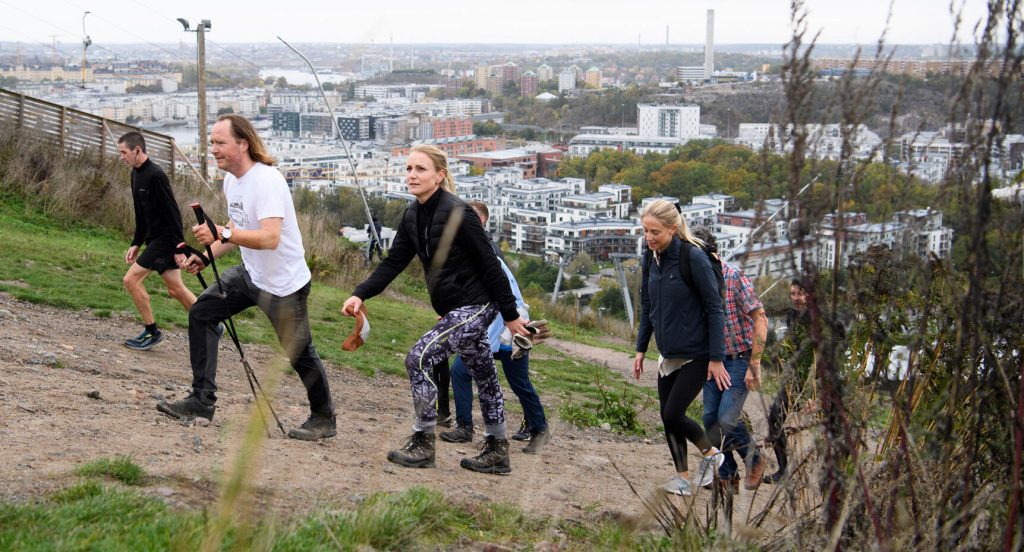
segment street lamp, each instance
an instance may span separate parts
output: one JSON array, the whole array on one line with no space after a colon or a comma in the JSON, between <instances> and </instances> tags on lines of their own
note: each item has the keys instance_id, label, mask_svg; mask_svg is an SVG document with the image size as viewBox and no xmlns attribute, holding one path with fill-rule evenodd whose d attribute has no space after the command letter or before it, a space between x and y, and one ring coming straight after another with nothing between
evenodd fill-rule
<instances>
[{"instance_id":1,"label":"street lamp","mask_svg":"<svg viewBox=\"0 0 1024 552\"><path fill-rule=\"evenodd\" d=\"M195 29L191 31L189 22L183 18L176 18L182 26L184 31L197 33L197 89L199 113L199 126L198 137L200 172L205 181L208 177L207 128L207 115L205 71L205 33L211 29L211 22L207 19L201 20Z\"/></svg>"},{"instance_id":2,"label":"street lamp","mask_svg":"<svg viewBox=\"0 0 1024 552\"><path fill-rule=\"evenodd\" d=\"M624 108L625 104L624 103L620 103L620 129L625 127L624 126Z\"/></svg>"},{"instance_id":3,"label":"street lamp","mask_svg":"<svg viewBox=\"0 0 1024 552\"><path fill-rule=\"evenodd\" d=\"M87 33L85 27L85 17L92 12L88 11L84 11L82 19L83 38L82 42L83 48L83 53L81 69L81 84L83 88L85 87L86 75L87 53L87 48L92 44L92 40Z\"/></svg>"}]
</instances>

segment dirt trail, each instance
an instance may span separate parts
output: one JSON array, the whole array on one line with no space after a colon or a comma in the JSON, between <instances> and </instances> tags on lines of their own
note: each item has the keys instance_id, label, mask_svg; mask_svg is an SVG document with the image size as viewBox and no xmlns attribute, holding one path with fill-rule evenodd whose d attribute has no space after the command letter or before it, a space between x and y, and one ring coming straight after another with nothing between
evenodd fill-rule
<instances>
[{"instance_id":1,"label":"dirt trail","mask_svg":"<svg viewBox=\"0 0 1024 552\"><path fill-rule=\"evenodd\" d=\"M124 349L119 342L137 331L136 322L24 303L0 293L0 443L0 500L26 500L75 480L74 467L97 458L119 454L131 455L151 477L144 490L175 506L202 507L214 502L223 467L230 464L252 401L236 354L226 339L220 351L218 411L209 427L187 427L156 412L153 405L161 398L179 399L188 393L187 337L184 331L167 331L164 342L148 353ZM411 404L407 382L395 376L366 377L350 369L327 366L339 420L338 437L314 444L285 439L277 432L264 444L254 484L259 502L284 517L327 505L356 501L373 492L402 490L414 484L434 487L460 502L496 501L513 503L534 514L573 518L592 508L620 515L639 515L644 508L612 465L613 461L641 492L648 492L673 472L668 452L661 437L639 440L595 429L582 430L552 419L554 438L540 456L520 453L521 445L513 444L512 475L501 477L476 474L459 468L459 458L476 452L476 447L438 442L437 469L408 470L388 464L385 454L411 432ZM301 423L306 417L305 392L294 373L287 369L273 402L287 429ZM601 349L558 341L552 345L577 357L631 369L631 360ZM261 380L267 380L270 369L283 371L280 356L269 347L246 345ZM753 493L743 492L737 500L737 521L748 509ZM754 511L759 511L769 492L762 490L756 495ZM653 385L654 371L650 370L642 383ZM556 417L554 405L545 400L551 419ZM510 418L508 425L515 428L520 420Z\"/></svg>"}]
</instances>

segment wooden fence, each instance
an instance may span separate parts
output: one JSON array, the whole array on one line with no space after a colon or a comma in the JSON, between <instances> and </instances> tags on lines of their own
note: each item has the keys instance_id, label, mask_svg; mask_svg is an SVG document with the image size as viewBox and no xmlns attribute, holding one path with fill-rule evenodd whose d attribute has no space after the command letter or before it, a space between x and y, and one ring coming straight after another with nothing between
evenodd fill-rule
<instances>
[{"instance_id":1,"label":"wooden fence","mask_svg":"<svg viewBox=\"0 0 1024 552\"><path fill-rule=\"evenodd\" d=\"M147 154L153 161L162 166L170 177L174 180L177 158L184 158L172 137L108 119L95 115L0 88L0 123L6 123L58 144L64 153L89 155L94 154L99 165L107 155L118 156L117 138L126 132L134 130L142 133L145 137Z\"/></svg>"}]
</instances>

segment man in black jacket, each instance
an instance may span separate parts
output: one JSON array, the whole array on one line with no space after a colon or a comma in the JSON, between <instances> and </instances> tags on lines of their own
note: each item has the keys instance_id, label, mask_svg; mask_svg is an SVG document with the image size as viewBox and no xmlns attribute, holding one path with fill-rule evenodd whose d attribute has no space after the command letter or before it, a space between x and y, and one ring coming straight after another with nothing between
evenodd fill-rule
<instances>
[{"instance_id":1,"label":"man in black jacket","mask_svg":"<svg viewBox=\"0 0 1024 552\"><path fill-rule=\"evenodd\" d=\"M156 271L161 275L171 296L178 300L188 311L197 298L183 283L178 265L178 260L185 260L183 255L176 258L175 252L178 244L184 241L180 212L168 179L164 171L147 156L144 136L136 131L130 131L119 138L118 145L121 160L132 168L131 185L136 223L136 228L132 242L124 257L130 268L123 278L123 282L142 318L145 326L139 337L127 339L124 346L137 350L149 350L163 339L157 325L143 281L151 272ZM139 254L140 248L144 243L146 248Z\"/></svg>"}]
</instances>

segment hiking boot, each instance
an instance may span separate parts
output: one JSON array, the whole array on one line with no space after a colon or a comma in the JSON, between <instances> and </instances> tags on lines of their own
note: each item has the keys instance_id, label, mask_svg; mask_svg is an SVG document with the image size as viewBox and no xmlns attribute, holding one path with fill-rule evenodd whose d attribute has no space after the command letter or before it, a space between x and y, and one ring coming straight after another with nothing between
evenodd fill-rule
<instances>
[{"instance_id":1,"label":"hiking boot","mask_svg":"<svg viewBox=\"0 0 1024 552\"><path fill-rule=\"evenodd\" d=\"M441 432L440 436L443 441L454 443L465 443L472 442L474 434L473 425L458 424L455 430Z\"/></svg>"},{"instance_id":2,"label":"hiking boot","mask_svg":"<svg viewBox=\"0 0 1024 552\"><path fill-rule=\"evenodd\" d=\"M702 458L698 467L695 485L701 487L709 485L714 481L715 475L724 462L724 454L717 450L714 453Z\"/></svg>"},{"instance_id":3,"label":"hiking boot","mask_svg":"<svg viewBox=\"0 0 1024 552\"><path fill-rule=\"evenodd\" d=\"M509 457L509 445L508 440L498 438L492 435L486 435L480 455L470 458L463 458L459 464L463 468L480 473L507 474L511 472Z\"/></svg>"},{"instance_id":4,"label":"hiking boot","mask_svg":"<svg viewBox=\"0 0 1024 552\"><path fill-rule=\"evenodd\" d=\"M393 450L388 453L388 460L403 467L416 468L424 468L435 467L435 434L417 431L406 440L401 449Z\"/></svg>"},{"instance_id":5,"label":"hiking boot","mask_svg":"<svg viewBox=\"0 0 1024 552\"><path fill-rule=\"evenodd\" d=\"M158 411L172 417L182 420L189 420L200 417L211 421L216 409L215 405L204 405L195 394L191 394L184 399L171 403L165 400L159 401L156 407Z\"/></svg>"},{"instance_id":6,"label":"hiking boot","mask_svg":"<svg viewBox=\"0 0 1024 552\"><path fill-rule=\"evenodd\" d=\"M752 464L746 473L744 480L744 488L747 490L755 490L760 486L767 464L764 458L758 457Z\"/></svg>"},{"instance_id":7,"label":"hiking boot","mask_svg":"<svg viewBox=\"0 0 1024 552\"><path fill-rule=\"evenodd\" d=\"M437 426L449 428L452 426L453 421L453 417L449 414L444 416L438 415L436 423Z\"/></svg>"},{"instance_id":8,"label":"hiking boot","mask_svg":"<svg viewBox=\"0 0 1024 552\"><path fill-rule=\"evenodd\" d=\"M689 481L686 480L677 475L674 475L660 488L669 493L681 496L692 496L692 487Z\"/></svg>"},{"instance_id":9,"label":"hiking boot","mask_svg":"<svg viewBox=\"0 0 1024 552\"><path fill-rule=\"evenodd\" d=\"M526 441L530 440L532 436L527 425L526 421L524 420L521 425L519 430L511 436L511 439L519 441Z\"/></svg>"},{"instance_id":10,"label":"hiking boot","mask_svg":"<svg viewBox=\"0 0 1024 552\"><path fill-rule=\"evenodd\" d=\"M334 414L328 415L323 415L314 413L299 427L288 431L288 437L293 439L311 441L336 436L336 417Z\"/></svg>"},{"instance_id":11,"label":"hiking boot","mask_svg":"<svg viewBox=\"0 0 1024 552\"><path fill-rule=\"evenodd\" d=\"M135 350L144 351L150 349L162 341L163 336L161 331L157 330L154 334L144 329L139 335L138 337L125 340L124 345L129 348Z\"/></svg>"},{"instance_id":12,"label":"hiking boot","mask_svg":"<svg viewBox=\"0 0 1024 552\"><path fill-rule=\"evenodd\" d=\"M542 430L534 433L530 437L529 443L522 450L522 452L530 454L538 454L551 439L551 434L550 429L546 428Z\"/></svg>"}]
</instances>

